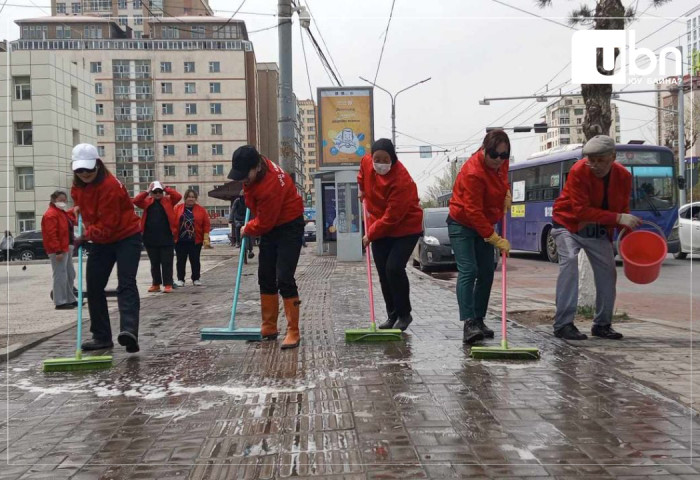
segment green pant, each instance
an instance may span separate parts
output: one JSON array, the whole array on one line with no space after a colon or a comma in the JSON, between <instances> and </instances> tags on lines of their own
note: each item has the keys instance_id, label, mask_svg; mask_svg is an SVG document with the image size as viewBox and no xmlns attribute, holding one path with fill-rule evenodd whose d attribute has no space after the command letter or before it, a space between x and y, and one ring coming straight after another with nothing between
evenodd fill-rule
<instances>
[{"instance_id":1,"label":"green pant","mask_svg":"<svg viewBox=\"0 0 700 480\"><path fill-rule=\"evenodd\" d=\"M452 223L448 225L448 230L452 248L454 252L459 274L457 281L456 291L460 317L461 321L477 318L484 318L487 310L494 276L494 247L488 243L474 230L458 224Z\"/></svg>"}]
</instances>

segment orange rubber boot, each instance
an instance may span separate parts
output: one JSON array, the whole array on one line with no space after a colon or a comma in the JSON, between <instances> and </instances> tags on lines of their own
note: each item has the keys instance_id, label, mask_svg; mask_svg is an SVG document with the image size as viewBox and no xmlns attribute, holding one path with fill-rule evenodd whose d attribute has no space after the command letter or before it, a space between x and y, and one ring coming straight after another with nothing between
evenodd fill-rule
<instances>
[{"instance_id":1,"label":"orange rubber boot","mask_svg":"<svg viewBox=\"0 0 700 480\"><path fill-rule=\"evenodd\" d=\"M264 340L276 340L278 336L279 332L277 328L277 323L279 311L279 303L277 294L261 294L261 309L262 321L261 334Z\"/></svg>"},{"instance_id":2,"label":"orange rubber boot","mask_svg":"<svg viewBox=\"0 0 700 480\"><path fill-rule=\"evenodd\" d=\"M287 331L281 347L283 349L289 349L298 347L300 343L299 319L300 307L301 302L297 296L292 298L284 298L284 305L285 313L287 320Z\"/></svg>"}]
</instances>

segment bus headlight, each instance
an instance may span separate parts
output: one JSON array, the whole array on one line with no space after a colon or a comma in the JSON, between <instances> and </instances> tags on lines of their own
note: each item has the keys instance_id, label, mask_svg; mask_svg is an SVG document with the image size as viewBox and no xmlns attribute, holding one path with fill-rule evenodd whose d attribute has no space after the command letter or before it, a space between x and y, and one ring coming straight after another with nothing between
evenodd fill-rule
<instances>
[{"instance_id":1,"label":"bus headlight","mask_svg":"<svg viewBox=\"0 0 700 480\"><path fill-rule=\"evenodd\" d=\"M432 236L424 236L423 239L424 243L427 245L437 246L441 244L440 243L439 241L436 237Z\"/></svg>"}]
</instances>

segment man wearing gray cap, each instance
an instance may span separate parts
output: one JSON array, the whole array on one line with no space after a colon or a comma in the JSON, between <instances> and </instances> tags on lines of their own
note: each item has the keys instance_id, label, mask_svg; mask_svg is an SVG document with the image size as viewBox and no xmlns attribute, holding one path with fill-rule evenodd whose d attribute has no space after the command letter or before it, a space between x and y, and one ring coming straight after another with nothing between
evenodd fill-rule
<instances>
[{"instance_id":1,"label":"man wearing gray cap","mask_svg":"<svg viewBox=\"0 0 700 480\"><path fill-rule=\"evenodd\" d=\"M570 170L564 187L553 208L553 226L552 235L555 239L559 256L559 273L556 286L556 311L554 323L554 332L557 337L569 340L584 340L588 337L579 331L574 324L578 297L578 254L583 248L593 268L596 291L596 309L592 331L593 336L609 339L621 339L622 335L614 330L611 325L616 295L616 271L612 241L613 228L625 226L633 230L642 220L629 214L629 202L632 185L632 177L625 167L615 161L615 142L610 136L598 135L589 140L583 147L584 158L578 161Z\"/></svg>"}]
</instances>

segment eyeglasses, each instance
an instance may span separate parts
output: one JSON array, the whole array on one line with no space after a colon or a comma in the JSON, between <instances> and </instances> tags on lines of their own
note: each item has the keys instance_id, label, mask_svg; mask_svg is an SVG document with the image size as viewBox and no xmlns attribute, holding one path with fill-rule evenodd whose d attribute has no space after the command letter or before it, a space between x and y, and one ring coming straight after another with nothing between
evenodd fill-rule
<instances>
[{"instance_id":1,"label":"eyeglasses","mask_svg":"<svg viewBox=\"0 0 700 480\"><path fill-rule=\"evenodd\" d=\"M96 167L91 169L81 168L80 168L73 171L77 174L82 174L93 173L95 172L97 168Z\"/></svg>"},{"instance_id":2,"label":"eyeglasses","mask_svg":"<svg viewBox=\"0 0 700 480\"><path fill-rule=\"evenodd\" d=\"M506 151L499 154L496 150L497 149L490 149L486 151L490 158L496 159L499 158L503 160L509 159L510 155L510 152Z\"/></svg>"}]
</instances>

